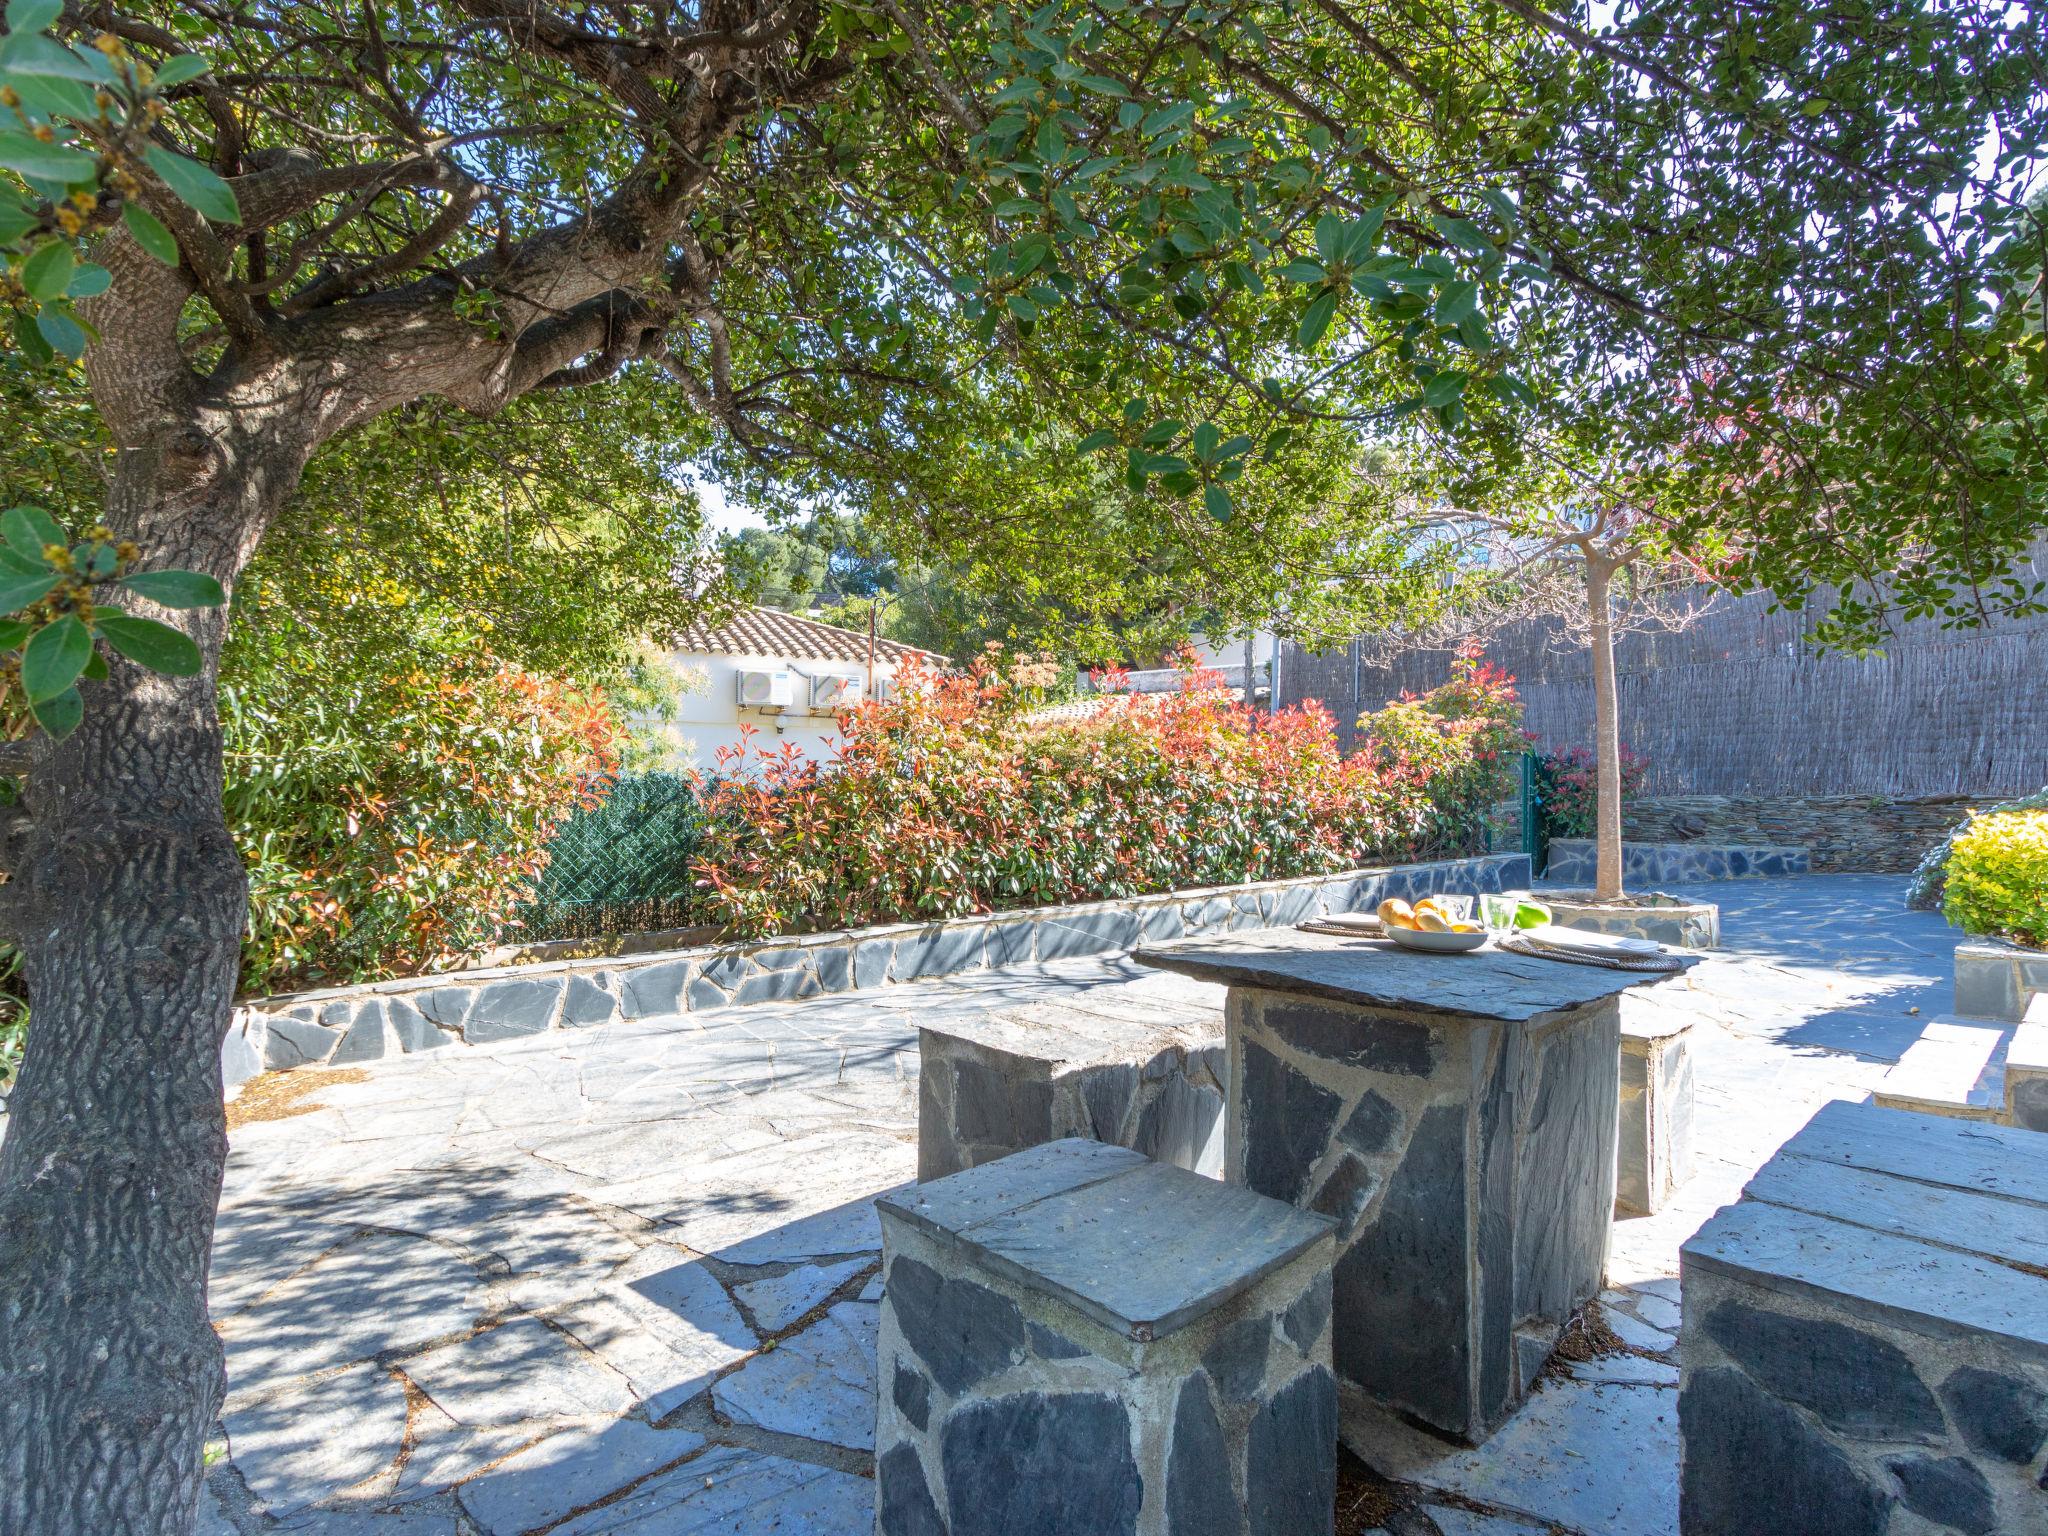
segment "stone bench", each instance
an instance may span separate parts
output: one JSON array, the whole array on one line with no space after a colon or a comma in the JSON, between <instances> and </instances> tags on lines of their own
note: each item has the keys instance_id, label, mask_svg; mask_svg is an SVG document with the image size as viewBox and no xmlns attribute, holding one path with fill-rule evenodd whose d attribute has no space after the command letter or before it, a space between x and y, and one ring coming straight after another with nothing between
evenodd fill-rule
<instances>
[{"instance_id":1,"label":"stone bench","mask_svg":"<svg viewBox=\"0 0 2048 1536\"><path fill-rule=\"evenodd\" d=\"M1624 1008L1620 1026L1619 1129L1615 1210L1618 1215L1651 1215L1663 1209L1674 1189L1691 1175L1694 1110L1694 1078L1690 1044L1691 1021L1679 1015Z\"/></svg>"},{"instance_id":2,"label":"stone bench","mask_svg":"<svg viewBox=\"0 0 2048 1536\"><path fill-rule=\"evenodd\" d=\"M1338 1394L1331 1368L1331 1221L1099 1142L1069 1138L879 1199L886 1278L878 1343L877 1532L890 1536L1329 1536L1335 1490Z\"/></svg>"},{"instance_id":3,"label":"stone bench","mask_svg":"<svg viewBox=\"0 0 2048 1536\"><path fill-rule=\"evenodd\" d=\"M1224 1147L1223 1021L1218 990L1164 976L1089 991L1075 998L947 1017L920 1028L919 1179L937 1179L1055 1139L1078 1136L1135 1149L1148 1157L1220 1179Z\"/></svg>"},{"instance_id":4,"label":"stone bench","mask_svg":"<svg viewBox=\"0 0 2048 1536\"><path fill-rule=\"evenodd\" d=\"M1682 1247L1681 1521L1686 1536L1736 1532L1868 1536L1904 1532L2014 1533L2048 1528L2048 1142L2027 1131L1842 1101L1825 1106L1752 1180L1738 1203L1725 1208Z\"/></svg>"}]
</instances>

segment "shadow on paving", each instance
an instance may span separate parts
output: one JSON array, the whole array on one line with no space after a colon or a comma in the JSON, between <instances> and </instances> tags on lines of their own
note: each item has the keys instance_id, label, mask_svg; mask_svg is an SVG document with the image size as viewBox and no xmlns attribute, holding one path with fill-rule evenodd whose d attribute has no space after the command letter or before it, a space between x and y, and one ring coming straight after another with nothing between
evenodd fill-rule
<instances>
[{"instance_id":1,"label":"shadow on paving","mask_svg":"<svg viewBox=\"0 0 2048 1536\"><path fill-rule=\"evenodd\" d=\"M733 1293L773 1291L790 1314L764 1333L808 1333L872 1272L873 1194L819 1210L779 1188L726 1189L699 1201L676 1195L677 1222L648 1220L507 1168L459 1164L399 1171L324 1194L281 1190L242 1197L224 1211L215 1256L216 1322L229 1356L229 1397L221 1418L228 1458L213 1475L200 1536L286 1531L312 1536L505 1536L542 1530L604 1536L759 1530L785 1536L852 1536L873 1526L868 1456L842 1445L805 1443L712 1413L710 1389L768 1355ZM712 1260L676 1246L689 1223L706 1216L747 1235L729 1246L803 1249L806 1231L837 1241L861 1232L856 1265L837 1251L750 1265ZM796 1411L815 1383L789 1376L775 1385ZM862 1416L872 1433L871 1361Z\"/></svg>"},{"instance_id":2,"label":"shadow on paving","mask_svg":"<svg viewBox=\"0 0 2048 1536\"><path fill-rule=\"evenodd\" d=\"M1906 877L1882 875L1819 875L1677 887L1675 894L1721 904L1722 946L1714 973L1700 973L1697 984L1754 1005L1755 1017L1736 1025L1746 1032L1767 1032L1776 1042L1893 1061L1917 1040L1928 1023L1953 1012L1953 953L1964 937L1937 913L1905 910ZM1821 988L1843 999L1813 995Z\"/></svg>"}]
</instances>

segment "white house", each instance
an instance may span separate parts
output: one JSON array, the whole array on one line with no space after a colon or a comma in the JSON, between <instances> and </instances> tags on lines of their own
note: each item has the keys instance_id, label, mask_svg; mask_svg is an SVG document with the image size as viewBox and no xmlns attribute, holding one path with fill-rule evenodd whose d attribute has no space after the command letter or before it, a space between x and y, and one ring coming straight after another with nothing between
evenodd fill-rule
<instances>
[{"instance_id":1,"label":"white house","mask_svg":"<svg viewBox=\"0 0 2048 1536\"><path fill-rule=\"evenodd\" d=\"M865 698L884 697L902 666L913 657L933 670L951 667L945 656L768 608L745 608L723 625L694 624L677 636L668 660L687 688L673 722L650 723L648 728L668 742L675 767L717 771L719 748L739 744L743 726L755 727L754 745L771 751L791 741L813 758L829 758L837 734L837 713Z\"/></svg>"}]
</instances>

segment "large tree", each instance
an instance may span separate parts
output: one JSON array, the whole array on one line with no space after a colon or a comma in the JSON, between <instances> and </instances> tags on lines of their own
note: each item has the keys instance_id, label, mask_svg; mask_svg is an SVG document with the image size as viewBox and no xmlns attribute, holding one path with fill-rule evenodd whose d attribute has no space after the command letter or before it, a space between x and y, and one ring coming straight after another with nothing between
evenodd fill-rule
<instances>
[{"instance_id":1,"label":"large tree","mask_svg":"<svg viewBox=\"0 0 2048 1536\"><path fill-rule=\"evenodd\" d=\"M604 0L569 10L541 0L72 1L56 33L162 69L161 109L118 123L87 103L57 113L89 169L36 166L0 236L86 234L108 286L77 293L91 394L115 448L102 519L156 560L236 582L316 456L343 435L427 399L488 416L522 397L642 373L671 384L678 419L718 433L714 469L920 527L1001 504L940 472L975 450L1056 443L1103 454L1133 494L1243 530L1242 569L1295 531L1277 507L1240 517L1253 462L1280 462L1317 420L1364 430L1422 411L1445 433L1467 428L1470 401L1522 398L1508 365L1521 345L1571 351L1645 440L1696 429L1702 409L1746 422L1722 464L1699 467L1687 494L1758 499L1763 446L1829 498L1846 561L1867 552L1845 485L1927 540L1945 570L2017 536L2031 503L2010 488L2038 465L1998 262L2015 181L2042 140L2042 65L2033 18L1988 0L1872 0L1830 9L1657 0L1597 32L1532 0L1255 0L1223 5L1060 0L1034 11L904 0ZM199 608L182 620L202 655L194 677L161 677L122 663L84 689L84 723L38 748L6 862L36 1010L0 1168L0 1527L11 1533L180 1532L190 1521L222 1366L204 1308L208 1242L225 1147L216 1056L235 974L243 879L224 827L214 686L226 613ZM29 258L44 340L83 341L46 257ZM1816 416L1853 424L1846 459L1814 454Z\"/></svg>"}]
</instances>

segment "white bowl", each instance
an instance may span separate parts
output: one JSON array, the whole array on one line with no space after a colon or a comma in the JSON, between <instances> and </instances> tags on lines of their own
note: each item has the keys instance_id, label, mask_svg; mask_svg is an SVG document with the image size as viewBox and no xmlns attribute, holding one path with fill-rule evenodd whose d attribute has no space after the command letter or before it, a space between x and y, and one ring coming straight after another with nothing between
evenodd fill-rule
<instances>
[{"instance_id":1,"label":"white bowl","mask_svg":"<svg viewBox=\"0 0 2048 1536\"><path fill-rule=\"evenodd\" d=\"M1465 953L1478 950L1488 943L1490 935L1486 932L1461 933L1406 929L1388 926L1384 934L1399 946L1416 951L1434 953Z\"/></svg>"}]
</instances>

